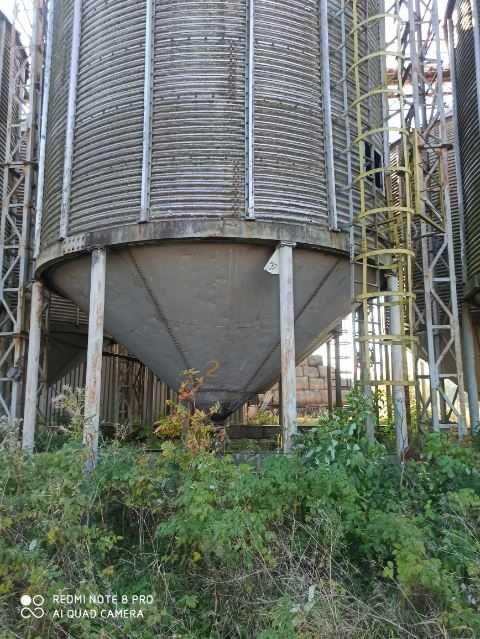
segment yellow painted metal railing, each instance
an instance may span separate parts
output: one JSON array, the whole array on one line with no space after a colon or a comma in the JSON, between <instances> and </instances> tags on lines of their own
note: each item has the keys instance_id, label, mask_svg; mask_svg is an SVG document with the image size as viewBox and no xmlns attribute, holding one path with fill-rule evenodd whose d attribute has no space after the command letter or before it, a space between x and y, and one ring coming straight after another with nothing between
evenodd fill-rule
<instances>
[{"instance_id":1,"label":"yellow painted metal railing","mask_svg":"<svg viewBox=\"0 0 480 639\"><path fill-rule=\"evenodd\" d=\"M413 274L415 256L412 239L414 213L413 174L410 137L407 121L407 102L404 85L406 56L403 45L406 21L402 16L402 2L393 2L387 10L368 16L366 1L351 0L352 24L349 40L353 50L353 59L350 70L354 99L349 102L350 114L356 125L352 141L352 154L358 158L352 176L352 186L356 194L353 219L355 231L355 249L352 257L360 277L354 294L363 319L359 324L358 339L361 351L362 381L365 386L408 387L414 384L413 372L406 355L415 349ZM379 376L372 359L379 348L387 355L387 360L398 360L401 348L401 367L397 366ZM379 144L383 145L383 159L379 167L372 159L373 151ZM375 324L366 320L372 313L374 306L385 321ZM392 66L395 70L395 86L389 86L387 68L391 74ZM397 154L390 153L390 144L394 140ZM392 41L386 43L386 28Z\"/></svg>"}]
</instances>

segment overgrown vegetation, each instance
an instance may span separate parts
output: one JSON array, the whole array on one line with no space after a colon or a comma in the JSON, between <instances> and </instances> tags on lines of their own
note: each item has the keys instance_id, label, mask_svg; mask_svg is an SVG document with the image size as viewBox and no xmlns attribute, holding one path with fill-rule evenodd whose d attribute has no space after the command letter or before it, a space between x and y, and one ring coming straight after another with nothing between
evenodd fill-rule
<instances>
[{"instance_id":1,"label":"overgrown vegetation","mask_svg":"<svg viewBox=\"0 0 480 639\"><path fill-rule=\"evenodd\" d=\"M4 639L94 638L270 639L404 638L480 637L480 469L477 449L449 441L446 436L430 435L424 440L421 454L400 467L386 446L369 444L363 436L364 416L370 409L360 395L352 393L348 407L322 419L319 427L298 440L294 455L269 457L260 472L199 446L166 441L160 453L151 454L116 441L102 447L99 466L88 479L83 475L84 454L74 427L71 439L61 449L27 458L7 445L0 454L0 637ZM84 593L153 594L155 604L146 607L144 619L54 619L48 614L40 619L21 619L18 602L23 593L41 593L49 602L53 594Z\"/></svg>"}]
</instances>

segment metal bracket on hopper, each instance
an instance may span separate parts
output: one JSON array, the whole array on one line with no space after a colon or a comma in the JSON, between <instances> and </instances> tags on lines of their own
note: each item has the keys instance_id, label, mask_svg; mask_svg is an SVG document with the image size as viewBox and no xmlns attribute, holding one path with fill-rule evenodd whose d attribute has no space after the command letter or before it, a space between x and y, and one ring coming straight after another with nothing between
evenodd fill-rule
<instances>
[{"instance_id":1,"label":"metal bracket on hopper","mask_svg":"<svg viewBox=\"0 0 480 639\"><path fill-rule=\"evenodd\" d=\"M76 252L85 248L86 246L86 237L85 233L80 235L77 235L65 238L62 247L62 251L64 255L69 253Z\"/></svg>"},{"instance_id":2,"label":"metal bracket on hopper","mask_svg":"<svg viewBox=\"0 0 480 639\"><path fill-rule=\"evenodd\" d=\"M272 275L280 275L280 247L285 246L295 247L297 243L293 242L284 241L279 244L264 268L266 272Z\"/></svg>"},{"instance_id":3,"label":"metal bracket on hopper","mask_svg":"<svg viewBox=\"0 0 480 639\"><path fill-rule=\"evenodd\" d=\"M272 275L280 275L280 261L279 248L278 246L264 268L266 272Z\"/></svg>"}]
</instances>

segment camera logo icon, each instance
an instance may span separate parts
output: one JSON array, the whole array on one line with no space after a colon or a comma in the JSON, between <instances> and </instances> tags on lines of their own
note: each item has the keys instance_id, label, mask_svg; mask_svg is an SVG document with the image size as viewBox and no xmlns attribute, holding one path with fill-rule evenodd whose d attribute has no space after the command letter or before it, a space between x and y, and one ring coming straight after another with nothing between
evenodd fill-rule
<instances>
[{"instance_id":1,"label":"camera logo icon","mask_svg":"<svg viewBox=\"0 0 480 639\"><path fill-rule=\"evenodd\" d=\"M27 594L25 594L20 598L20 602L22 606L21 611L21 615L23 619L27 619L32 618L41 619L45 615L45 611L43 607L45 600L43 596L39 595L34 595L33 597Z\"/></svg>"}]
</instances>

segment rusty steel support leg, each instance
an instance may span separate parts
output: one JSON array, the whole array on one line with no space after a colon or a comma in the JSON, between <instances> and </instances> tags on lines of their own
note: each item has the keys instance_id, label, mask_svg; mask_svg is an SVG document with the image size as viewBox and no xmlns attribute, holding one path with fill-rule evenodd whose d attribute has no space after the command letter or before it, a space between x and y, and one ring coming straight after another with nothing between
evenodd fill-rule
<instances>
[{"instance_id":1,"label":"rusty steel support leg","mask_svg":"<svg viewBox=\"0 0 480 639\"><path fill-rule=\"evenodd\" d=\"M282 419L284 452L291 452L293 439L297 432L296 378L295 349L295 326L293 280L293 244L283 243L279 248L280 265L280 318L282 389L281 403L282 407Z\"/></svg>"},{"instance_id":2,"label":"rusty steel support leg","mask_svg":"<svg viewBox=\"0 0 480 639\"><path fill-rule=\"evenodd\" d=\"M104 325L105 292L106 272L106 249L96 249L92 252L91 263L91 279L87 363L85 398L85 420L83 442L88 450L88 457L86 467L87 472L93 470L97 463L100 416L102 360Z\"/></svg>"},{"instance_id":3,"label":"rusty steel support leg","mask_svg":"<svg viewBox=\"0 0 480 639\"><path fill-rule=\"evenodd\" d=\"M402 347L394 343L391 348L392 368L392 380L395 382L393 386L393 401L394 421L396 434L397 454L400 460L404 460L406 451L408 450L408 434L407 413L405 393L405 386L401 383L404 379L404 374L402 354ZM398 301L398 295L393 295L391 299L390 318L392 335L401 335L401 318L400 309ZM396 277L392 276L388 278L388 289L394 293L398 293L398 281Z\"/></svg>"},{"instance_id":4,"label":"rusty steel support leg","mask_svg":"<svg viewBox=\"0 0 480 639\"><path fill-rule=\"evenodd\" d=\"M327 388L328 406L328 410L330 416L333 411L333 403L332 380L332 365L331 342L331 338L329 338L327 342Z\"/></svg>"},{"instance_id":5,"label":"rusty steel support leg","mask_svg":"<svg viewBox=\"0 0 480 639\"><path fill-rule=\"evenodd\" d=\"M33 282L32 291L31 308L26 381L24 417L22 441L22 447L25 452L32 453L34 449L35 430L36 426L40 362L41 344L43 301L43 285L40 281Z\"/></svg>"},{"instance_id":6,"label":"rusty steel support leg","mask_svg":"<svg viewBox=\"0 0 480 639\"><path fill-rule=\"evenodd\" d=\"M341 370L341 358L340 341L341 327L335 329L334 337L335 359L335 402L336 408L341 408L343 405L342 397Z\"/></svg>"}]
</instances>

